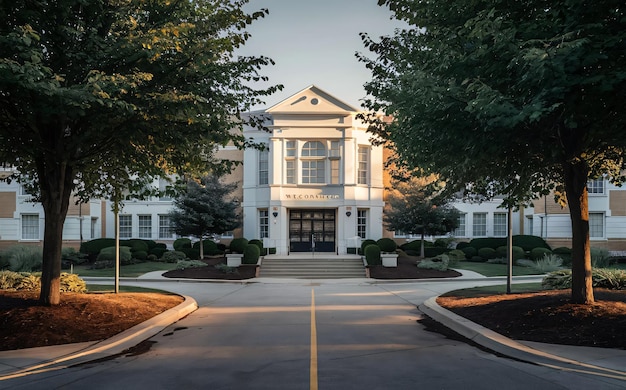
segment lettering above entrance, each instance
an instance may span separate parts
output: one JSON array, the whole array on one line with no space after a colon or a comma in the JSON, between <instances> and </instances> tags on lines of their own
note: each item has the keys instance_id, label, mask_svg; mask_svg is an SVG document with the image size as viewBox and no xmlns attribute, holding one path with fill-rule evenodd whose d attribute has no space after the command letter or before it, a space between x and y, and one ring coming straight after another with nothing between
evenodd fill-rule
<instances>
[{"instance_id":1,"label":"lettering above entrance","mask_svg":"<svg viewBox=\"0 0 626 390\"><path fill-rule=\"evenodd\" d=\"M340 199L340 195L336 194L283 194L283 199L286 200L335 200Z\"/></svg>"}]
</instances>

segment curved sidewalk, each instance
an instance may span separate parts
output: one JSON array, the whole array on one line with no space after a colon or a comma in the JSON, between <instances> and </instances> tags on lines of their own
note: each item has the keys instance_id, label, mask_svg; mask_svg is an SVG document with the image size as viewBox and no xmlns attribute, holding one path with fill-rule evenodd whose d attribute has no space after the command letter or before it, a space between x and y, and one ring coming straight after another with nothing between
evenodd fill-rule
<instances>
[{"instance_id":1,"label":"curved sidewalk","mask_svg":"<svg viewBox=\"0 0 626 390\"><path fill-rule=\"evenodd\" d=\"M476 343L499 354L523 361L552 368L586 373L626 381L626 350L567 346L517 341L505 337L455 314L439 306L435 296L423 302L414 302L423 313ZM0 381L21 376L60 369L121 354L164 329L197 309L197 302L192 298L185 295L185 301L180 305L111 338L103 341L9 351L0 351ZM424 283L449 283L449 291L456 289L454 281L472 281L479 285L484 284L506 283L506 277L488 278L470 271L463 270L463 276L455 279L397 280L353 279L315 279L315 283L328 284L346 283L347 280L361 284ZM161 283L196 283L200 285L207 283L279 283L290 284L311 283L310 279L280 279L258 278L245 281L170 279L161 276L162 272L158 271L135 278L124 278L125 283L135 281ZM518 281L531 281L533 277L514 277ZM161 286L165 291L167 286Z\"/></svg>"}]
</instances>

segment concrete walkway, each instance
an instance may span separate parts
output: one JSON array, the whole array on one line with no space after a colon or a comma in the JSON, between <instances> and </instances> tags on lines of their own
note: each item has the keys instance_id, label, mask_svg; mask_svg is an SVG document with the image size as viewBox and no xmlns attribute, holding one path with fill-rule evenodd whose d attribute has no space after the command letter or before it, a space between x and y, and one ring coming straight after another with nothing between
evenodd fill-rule
<instances>
[{"instance_id":1,"label":"concrete walkway","mask_svg":"<svg viewBox=\"0 0 626 390\"><path fill-rule=\"evenodd\" d=\"M440 294L447 291L475 286L503 284L507 281L504 277L486 278L479 274L464 270L459 270L464 276L452 279L402 280L351 279L308 280L304 279L278 279L262 278L240 281L174 279L162 278L161 271L149 273L137 278L123 278L122 282L127 285L140 284L149 284L152 288L170 290L185 284L185 290L190 292L182 304L107 340L92 342L0 352L0 382L7 379L56 370L118 355L157 334L164 329L197 309L199 304L192 297L194 289L200 289L207 283L247 284L252 283L275 284L386 284L391 289L395 285L413 283L434 286L433 290ZM473 341L495 352L523 361L561 370L581 372L626 381L626 351L622 350L555 345L511 340L479 325L471 322L437 305L435 296L425 301L406 295L401 298L416 305L424 313ZM514 277L514 283L524 283L540 281L541 277ZM84 278L87 282L96 284L111 283L111 278ZM395 293L403 295L401 291Z\"/></svg>"}]
</instances>

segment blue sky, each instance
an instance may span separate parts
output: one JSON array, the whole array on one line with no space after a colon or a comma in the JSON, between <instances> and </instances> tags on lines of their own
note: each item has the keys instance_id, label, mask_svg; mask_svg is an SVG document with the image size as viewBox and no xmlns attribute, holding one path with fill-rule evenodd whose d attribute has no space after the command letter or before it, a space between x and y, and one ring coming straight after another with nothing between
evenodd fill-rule
<instances>
[{"instance_id":1,"label":"blue sky","mask_svg":"<svg viewBox=\"0 0 626 390\"><path fill-rule=\"evenodd\" d=\"M359 100L366 95L363 86L371 77L371 73L355 58L355 52L366 52L358 33L366 31L372 38L391 34L400 23L391 19L391 13L387 8L378 6L376 0L252 0L244 9L249 12L263 8L269 8L269 15L255 22L247 29L253 35L239 53L247 55L264 55L273 59L277 64L264 69L263 74L270 77L270 84L284 84L284 90L266 98L265 109L312 84L313 84L354 107L360 108Z\"/></svg>"}]
</instances>

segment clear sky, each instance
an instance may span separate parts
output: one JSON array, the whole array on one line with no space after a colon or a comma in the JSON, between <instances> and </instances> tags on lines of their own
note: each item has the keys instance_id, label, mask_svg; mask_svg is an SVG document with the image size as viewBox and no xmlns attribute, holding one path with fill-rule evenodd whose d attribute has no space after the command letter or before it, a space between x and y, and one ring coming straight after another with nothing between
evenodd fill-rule
<instances>
[{"instance_id":1,"label":"clear sky","mask_svg":"<svg viewBox=\"0 0 626 390\"><path fill-rule=\"evenodd\" d=\"M283 90L265 99L266 105L258 108L268 108L312 84L356 108L362 107L359 100L366 96L363 86L371 77L371 73L355 56L356 52L367 53L358 33L365 32L377 39L382 35L390 35L401 23L391 19L391 12L385 7L378 6L376 0L251 0L244 10L249 12L263 8L269 9L269 15L255 22L247 29L253 35L239 53L247 55L262 55L272 58L277 64L265 68L262 74L269 76L271 84L284 84Z\"/></svg>"}]
</instances>

